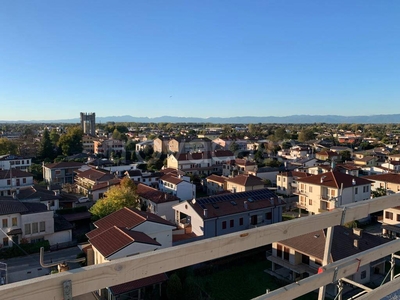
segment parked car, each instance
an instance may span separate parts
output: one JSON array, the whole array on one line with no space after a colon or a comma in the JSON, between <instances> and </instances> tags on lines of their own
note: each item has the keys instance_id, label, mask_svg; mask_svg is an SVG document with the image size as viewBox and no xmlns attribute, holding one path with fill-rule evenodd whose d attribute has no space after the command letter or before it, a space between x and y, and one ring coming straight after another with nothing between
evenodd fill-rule
<instances>
[{"instance_id":1,"label":"parked car","mask_svg":"<svg viewBox=\"0 0 400 300\"><path fill-rule=\"evenodd\" d=\"M90 199L87 197L82 197L78 199L78 203L83 203L90 202Z\"/></svg>"}]
</instances>

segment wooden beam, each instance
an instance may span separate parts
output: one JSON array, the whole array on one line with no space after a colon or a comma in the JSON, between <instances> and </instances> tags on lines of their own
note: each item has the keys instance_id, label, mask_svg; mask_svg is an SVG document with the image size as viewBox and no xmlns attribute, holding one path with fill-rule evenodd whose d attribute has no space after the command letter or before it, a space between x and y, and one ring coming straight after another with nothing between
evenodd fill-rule
<instances>
[{"instance_id":1,"label":"wooden beam","mask_svg":"<svg viewBox=\"0 0 400 300\"><path fill-rule=\"evenodd\" d=\"M369 300L384 299L382 298L389 299L399 299L400 291L400 277L397 278L379 287L368 293L357 298L359 300ZM398 297L384 298L387 296L393 294L391 293L396 293Z\"/></svg>"},{"instance_id":2,"label":"wooden beam","mask_svg":"<svg viewBox=\"0 0 400 300\"><path fill-rule=\"evenodd\" d=\"M159 250L117 260L110 262L28 280L0 286L0 300L13 299L26 299L27 294L31 300L54 299L62 299L62 285L64 281L71 280L73 297L106 287L116 285L188 266L248 250L318 230L363 218L369 214L386 208L398 206L400 202L400 194L392 195L364 201L356 203L321 214L242 231L217 237ZM319 288L324 281L317 278L306 290L313 290ZM391 252L399 251L400 247Z\"/></svg>"},{"instance_id":3,"label":"wooden beam","mask_svg":"<svg viewBox=\"0 0 400 300\"><path fill-rule=\"evenodd\" d=\"M340 279L350 275L356 273L359 267L367 264L378 259L389 255L394 252L400 250L400 238L399 240L395 240L379 246L332 263L322 268L323 272L309 277L300 281L290 284L284 287L253 299L257 300L266 299L270 300L293 299L299 296L315 290L321 286L333 283Z\"/></svg>"}]
</instances>

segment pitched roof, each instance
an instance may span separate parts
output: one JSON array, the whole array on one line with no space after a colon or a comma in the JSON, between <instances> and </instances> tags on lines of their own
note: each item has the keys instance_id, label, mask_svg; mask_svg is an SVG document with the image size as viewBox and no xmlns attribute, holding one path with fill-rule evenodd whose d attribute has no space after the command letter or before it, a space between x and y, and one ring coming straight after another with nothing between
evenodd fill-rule
<instances>
[{"instance_id":1,"label":"pitched roof","mask_svg":"<svg viewBox=\"0 0 400 300\"><path fill-rule=\"evenodd\" d=\"M385 174L382 174L367 176L362 177L364 178L375 181L382 181L391 183L400 184L400 174L394 173L389 173Z\"/></svg>"},{"instance_id":2,"label":"pitched roof","mask_svg":"<svg viewBox=\"0 0 400 300\"><path fill-rule=\"evenodd\" d=\"M38 185L28 187L20 189L16 196L19 200L24 200L35 199L40 198L41 201L48 201L57 199L61 199L61 195L55 195L55 193L54 192L43 187Z\"/></svg>"},{"instance_id":3,"label":"pitched roof","mask_svg":"<svg viewBox=\"0 0 400 300\"><path fill-rule=\"evenodd\" d=\"M90 169L80 172L77 173L77 177L89 179L93 181L106 181L110 180L114 178L114 175L111 174L105 171L101 171L96 169Z\"/></svg>"},{"instance_id":4,"label":"pitched roof","mask_svg":"<svg viewBox=\"0 0 400 300\"><path fill-rule=\"evenodd\" d=\"M69 162L64 162L50 163L45 165L46 168L53 169L57 169L74 168L80 168L80 167L85 164L83 163L71 161L67 161Z\"/></svg>"},{"instance_id":5,"label":"pitched roof","mask_svg":"<svg viewBox=\"0 0 400 300\"><path fill-rule=\"evenodd\" d=\"M201 198L195 200L185 201L185 203L191 206L203 219L207 219L249 211L271 207L285 205L285 202L277 197L276 194L268 189L259 189L261 190L224 194ZM207 210L207 215L204 214L204 210Z\"/></svg>"},{"instance_id":6,"label":"pitched roof","mask_svg":"<svg viewBox=\"0 0 400 300\"><path fill-rule=\"evenodd\" d=\"M306 178L302 178L298 179L298 182L306 183L323 186L335 188L339 189L343 183L343 188L347 188L352 186L356 186L370 184L372 181L362 178L353 176L337 171L331 171L320 174L311 176Z\"/></svg>"},{"instance_id":7,"label":"pitched roof","mask_svg":"<svg viewBox=\"0 0 400 300\"><path fill-rule=\"evenodd\" d=\"M226 179L227 182L233 183L244 186L251 186L264 185L264 183L261 178L258 177L253 175L245 174L241 174L235 177Z\"/></svg>"},{"instance_id":8,"label":"pitched roof","mask_svg":"<svg viewBox=\"0 0 400 300\"><path fill-rule=\"evenodd\" d=\"M247 160L248 159L235 159L235 164L238 165L250 166L251 165L256 165L256 162Z\"/></svg>"},{"instance_id":9,"label":"pitched roof","mask_svg":"<svg viewBox=\"0 0 400 300\"><path fill-rule=\"evenodd\" d=\"M331 255L333 262L349 256L353 255L390 241L381 237L362 232L361 237L353 233L353 230L342 226L335 226L333 233L333 242L331 250ZM279 243L297 250L299 252L318 258L322 261L323 257L325 244L326 234L326 230L319 230L314 232L313 232L289 239L281 241ZM354 240L358 240L358 247L354 247Z\"/></svg>"},{"instance_id":10,"label":"pitched roof","mask_svg":"<svg viewBox=\"0 0 400 300\"><path fill-rule=\"evenodd\" d=\"M162 203L174 201L178 201L180 199L179 198L173 195L165 193L156 189L141 183L138 183L136 193L142 198L147 199L157 204Z\"/></svg>"},{"instance_id":11,"label":"pitched roof","mask_svg":"<svg viewBox=\"0 0 400 300\"><path fill-rule=\"evenodd\" d=\"M89 239L90 243L105 257L107 257L115 253L133 243L141 243L154 245L161 246L160 244L150 237L143 232L133 231L127 229L122 227L112 226L93 237Z\"/></svg>"},{"instance_id":12,"label":"pitched roof","mask_svg":"<svg viewBox=\"0 0 400 300\"><path fill-rule=\"evenodd\" d=\"M183 180L173 175L169 174L163 176L159 179L176 185L182 182L183 182Z\"/></svg>"},{"instance_id":13,"label":"pitched roof","mask_svg":"<svg viewBox=\"0 0 400 300\"><path fill-rule=\"evenodd\" d=\"M87 233L87 237L91 238L99 234L103 231L109 228L114 226L126 228L130 230L139 225L147 221L150 222L162 224L170 226L175 227L172 223L154 214L148 212L144 212L133 208L129 208L125 207L93 223L97 228Z\"/></svg>"},{"instance_id":14,"label":"pitched roof","mask_svg":"<svg viewBox=\"0 0 400 300\"><path fill-rule=\"evenodd\" d=\"M22 171L18 169L14 169L10 170L0 170L0 179L10 179L12 175L12 178L17 178L30 177L34 176L31 173Z\"/></svg>"},{"instance_id":15,"label":"pitched roof","mask_svg":"<svg viewBox=\"0 0 400 300\"><path fill-rule=\"evenodd\" d=\"M18 200L11 197L6 197L8 198L0 198L0 215L12 214L17 213L21 213L28 212L28 208L21 202Z\"/></svg>"},{"instance_id":16,"label":"pitched roof","mask_svg":"<svg viewBox=\"0 0 400 300\"><path fill-rule=\"evenodd\" d=\"M130 170L125 172L129 174L128 175L132 177L135 176L142 176L142 173L140 169L136 169L134 170Z\"/></svg>"},{"instance_id":17,"label":"pitched roof","mask_svg":"<svg viewBox=\"0 0 400 300\"><path fill-rule=\"evenodd\" d=\"M98 183L94 184L92 188L91 189L92 191L99 190L112 186L120 184L120 182L121 180L117 178L114 178L107 181L105 181Z\"/></svg>"},{"instance_id":18,"label":"pitched roof","mask_svg":"<svg viewBox=\"0 0 400 300\"><path fill-rule=\"evenodd\" d=\"M216 175L214 174L211 175L207 177L206 178L207 181L213 181L219 183L224 183L228 178L228 177Z\"/></svg>"}]
</instances>

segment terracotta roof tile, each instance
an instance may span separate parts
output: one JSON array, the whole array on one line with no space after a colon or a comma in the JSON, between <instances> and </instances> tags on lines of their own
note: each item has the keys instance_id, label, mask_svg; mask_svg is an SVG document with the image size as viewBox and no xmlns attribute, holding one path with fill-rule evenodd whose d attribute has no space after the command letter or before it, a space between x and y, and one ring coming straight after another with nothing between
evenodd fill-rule
<instances>
[{"instance_id":1,"label":"terracotta roof tile","mask_svg":"<svg viewBox=\"0 0 400 300\"><path fill-rule=\"evenodd\" d=\"M311 176L306 178L302 178L298 179L298 182L313 184L323 186L331 187L339 189L343 183L343 188L354 186L364 185L372 183L371 181L363 178L353 176L337 171L330 171L332 172L327 172L320 174Z\"/></svg>"},{"instance_id":2,"label":"terracotta roof tile","mask_svg":"<svg viewBox=\"0 0 400 300\"><path fill-rule=\"evenodd\" d=\"M18 169L12 169L11 171L9 170L0 170L0 179L10 179L12 175L12 178L17 178L30 177L34 176L31 173L22 171Z\"/></svg>"},{"instance_id":3,"label":"terracotta roof tile","mask_svg":"<svg viewBox=\"0 0 400 300\"><path fill-rule=\"evenodd\" d=\"M50 163L45 165L46 168L55 169L75 168L79 168L85 164L83 163L75 162L69 161L71 162L64 162Z\"/></svg>"},{"instance_id":4,"label":"terracotta roof tile","mask_svg":"<svg viewBox=\"0 0 400 300\"><path fill-rule=\"evenodd\" d=\"M229 178L225 181L232 183L233 183L244 186L251 186L264 185L264 183L261 178L257 177L258 176L243 174L241 174L237 176L232 178Z\"/></svg>"},{"instance_id":5,"label":"terracotta roof tile","mask_svg":"<svg viewBox=\"0 0 400 300\"><path fill-rule=\"evenodd\" d=\"M161 246L160 244L150 237L142 232L132 231L122 227L112 226L94 237L89 239L90 243L105 257L107 257L115 253L131 244L135 242L138 243L150 244L154 245Z\"/></svg>"},{"instance_id":6,"label":"terracotta roof tile","mask_svg":"<svg viewBox=\"0 0 400 300\"><path fill-rule=\"evenodd\" d=\"M137 191L136 191L139 196L139 197L150 200L151 201L158 204L168 202L175 201L179 200L179 198L173 195L165 193L156 189L141 183L140 182L137 186Z\"/></svg>"},{"instance_id":7,"label":"terracotta roof tile","mask_svg":"<svg viewBox=\"0 0 400 300\"><path fill-rule=\"evenodd\" d=\"M382 174L367 176L362 177L364 178L375 181L382 181L391 183L400 184L400 174L394 173L389 173L385 174Z\"/></svg>"}]
</instances>

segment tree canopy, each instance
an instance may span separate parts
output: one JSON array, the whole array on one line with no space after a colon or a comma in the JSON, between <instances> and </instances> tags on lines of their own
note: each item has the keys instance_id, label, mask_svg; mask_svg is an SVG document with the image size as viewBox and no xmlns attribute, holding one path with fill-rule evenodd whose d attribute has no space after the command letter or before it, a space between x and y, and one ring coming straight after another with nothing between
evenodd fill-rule
<instances>
[{"instance_id":1,"label":"tree canopy","mask_svg":"<svg viewBox=\"0 0 400 300\"><path fill-rule=\"evenodd\" d=\"M102 218L116 211L125 207L134 208L139 208L139 198L136 192L136 186L133 182L129 177L125 177L121 180L120 185L111 187L105 194L105 197L99 200L90 208L90 212L91 212L95 220Z\"/></svg>"}]
</instances>

